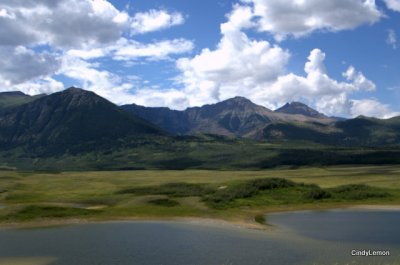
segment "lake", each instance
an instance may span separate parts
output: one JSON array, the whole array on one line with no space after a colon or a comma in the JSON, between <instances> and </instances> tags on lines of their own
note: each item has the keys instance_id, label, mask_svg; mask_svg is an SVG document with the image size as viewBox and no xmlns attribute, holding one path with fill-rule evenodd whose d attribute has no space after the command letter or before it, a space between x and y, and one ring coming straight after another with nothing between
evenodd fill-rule
<instances>
[{"instance_id":1,"label":"lake","mask_svg":"<svg viewBox=\"0 0 400 265\"><path fill-rule=\"evenodd\" d=\"M354 264L383 264L398 260L400 243L398 227L400 219L400 212L364 211L326 211L322 212L300 212L268 215L268 220L276 228L266 231L260 231L236 228L231 226L198 224L194 223L153 221L149 222L126 222L96 223L37 229L0 229L0 264L59 265L125 265L142 264L163 265L230 264L250 265L257 264L279 265L286 264L343 264L354 261ZM388 249L391 253L391 257L353 257L349 254L353 248L360 249Z\"/></svg>"}]
</instances>

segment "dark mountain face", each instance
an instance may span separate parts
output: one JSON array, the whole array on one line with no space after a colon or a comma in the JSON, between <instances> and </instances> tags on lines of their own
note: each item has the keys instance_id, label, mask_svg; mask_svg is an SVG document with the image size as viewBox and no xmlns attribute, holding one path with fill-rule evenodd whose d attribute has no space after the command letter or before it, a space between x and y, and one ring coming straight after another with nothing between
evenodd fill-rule
<instances>
[{"instance_id":1,"label":"dark mountain face","mask_svg":"<svg viewBox=\"0 0 400 265\"><path fill-rule=\"evenodd\" d=\"M400 145L400 119L396 118L385 120L363 117L356 117L358 118L339 121L332 124L320 124L316 123L312 124L280 123L269 125L263 130L264 139L269 140L295 140L315 142L323 144L336 145L363 146L375 146Z\"/></svg>"},{"instance_id":2,"label":"dark mountain face","mask_svg":"<svg viewBox=\"0 0 400 265\"><path fill-rule=\"evenodd\" d=\"M14 91L10 92L0 92L0 109L24 104L35 100L46 95L43 94L34 96L30 96L23 93L19 91Z\"/></svg>"},{"instance_id":3,"label":"dark mountain face","mask_svg":"<svg viewBox=\"0 0 400 265\"><path fill-rule=\"evenodd\" d=\"M231 136L242 136L251 131L270 122L268 114L273 112L266 108L259 106L244 98L240 97L226 100L215 104L199 107L189 108L184 111L171 110L167 108L148 108L132 104L122 106L123 109L141 117L172 133L181 134L188 134L207 133Z\"/></svg>"},{"instance_id":4,"label":"dark mountain face","mask_svg":"<svg viewBox=\"0 0 400 265\"><path fill-rule=\"evenodd\" d=\"M184 112L180 111L172 110L168 108L158 107L154 108L150 107L145 107L134 104L129 105L125 105L121 106L122 109L132 114L140 117L145 120L150 121L150 122L171 133L178 134L185 134L190 130L188 121L186 116Z\"/></svg>"},{"instance_id":5,"label":"dark mountain face","mask_svg":"<svg viewBox=\"0 0 400 265\"><path fill-rule=\"evenodd\" d=\"M256 128L261 127L270 122L268 115L273 112L272 111L264 107L255 104L245 98L240 97L236 97L211 105L207 105L200 107L190 108L184 111L190 123L191 127L190 133L210 133L231 136L243 136L249 133Z\"/></svg>"},{"instance_id":6,"label":"dark mountain face","mask_svg":"<svg viewBox=\"0 0 400 265\"><path fill-rule=\"evenodd\" d=\"M317 111L302 103L298 102L291 102L293 103L288 103L283 106L275 111L276 112L290 114L296 114L303 115L308 117L321 118L326 118L325 114L320 113Z\"/></svg>"},{"instance_id":7,"label":"dark mountain face","mask_svg":"<svg viewBox=\"0 0 400 265\"><path fill-rule=\"evenodd\" d=\"M316 122L325 124L334 122L336 120L328 118L323 115L307 116L301 114L295 115L284 113L274 112L262 106L256 105L246 98L240 97L236 97L215 104L207 105L200 107L189 108L184 111L171 110L167 108L148 108L132 104L122 106L123 109L141 117L172 133L179 134L193 134L208 133L229 136L237 136L258 139L262 138L262 130L269 124L273 124L277 122L301 122L303 123Z\"/></svg>"},{"instance_id":8,"label":"dark mountain face","mask_svg":"<svg viewBox=\"0 0 400 265\"><path fill-rule=\"evenodd\" d=\"M166 108L147 108L135 105L127 105L123 108L173 133L184 134L198 134L209 133L228 136L237 136L260 140L266 140L305 141L336 145L368 146L400 144L400 117L385 120L363 117L352 119L337 119L327 117L304 104L295 102L284 106L274 112L264 107L257 105L242 97L236 97L219 103L200 107L189 108L184 111L177 111Z\"/></svg>"},{"instance_id":9,"label":"dark mountain face","mask_svg":"<svg viewBox=\"0 0 400 265\"><path fill-rule=\"evenodd\" d=\"M62 151L81 145L100 145L103 141L114 140L128 136L155 135L163 135L162 131L156 127L136 116L128 114L112 103L90 92L75 88L71 88L64 91L47 96L42 97L32 102L18 106L13 107L0 110L0 146L7 148L23 146L51 148Z\"/></svg>"}]
</instances>

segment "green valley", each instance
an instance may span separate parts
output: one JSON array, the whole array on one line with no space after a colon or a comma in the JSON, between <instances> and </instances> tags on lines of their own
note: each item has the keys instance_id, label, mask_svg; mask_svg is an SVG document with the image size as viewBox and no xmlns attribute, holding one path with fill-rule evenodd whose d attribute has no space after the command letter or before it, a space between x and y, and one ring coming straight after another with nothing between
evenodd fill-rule
<instances>
[{"instance_id":1,"label":"green valley","mask_svg":"<svg viewBox=\"0 0 400 265\"><path fill-rule=\"evenodd\" d=\"M0 171L0 206L0 219L3 224L21 223L44 224L71 222L75 220L156 219L197 218L210 218L245 224L249 226L258 226L255 222L259 215L269 212L305 209L318 209L344 207L359 205L398 205L400 201L400 188L398 180L400 173L400 166L365 166L361 167L341 166L330 167L304 167L296 169L285 168L256 171L172 170L164 171L160 170L67 172L53 173L6 171Z\"/></svg>"}]
</instances>

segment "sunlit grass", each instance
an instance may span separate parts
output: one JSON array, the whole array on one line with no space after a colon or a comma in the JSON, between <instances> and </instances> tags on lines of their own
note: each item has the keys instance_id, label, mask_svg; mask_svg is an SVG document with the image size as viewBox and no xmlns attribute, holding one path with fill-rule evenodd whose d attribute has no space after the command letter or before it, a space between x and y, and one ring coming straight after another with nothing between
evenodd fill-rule
<instances>
[{"instance_id":1,"label":"sunlit grass","mask_svg":"<svg viewBox=\"0 0 400 265\"><path fill-rule=\"evenodd\" d=\"M254 220L254 216L267 212L287 210L339 207L356 204L373 204L400 205L400 166L336 166L334 167L307 167L294 169L282 168L258 171L215 171L211 170L151 171L100 171L78 172L44 173L0 171L0 207L0 218L4 221L23 221L33 219L63 218L108 219L131 218L153 218L198 217L232 219L250 219ZM282 187L275 190L250 192L248 196L231 196L234 193L241 194L252 180L261 178L285 179L297 185L290 187ZM206 199L216 195L226 198L230 196L232 200L224 202L223 207L216 207ZM353 185L339 188L344 185ZM349 190L345 187L354 187Z\"/></svg>"}]
</instances>

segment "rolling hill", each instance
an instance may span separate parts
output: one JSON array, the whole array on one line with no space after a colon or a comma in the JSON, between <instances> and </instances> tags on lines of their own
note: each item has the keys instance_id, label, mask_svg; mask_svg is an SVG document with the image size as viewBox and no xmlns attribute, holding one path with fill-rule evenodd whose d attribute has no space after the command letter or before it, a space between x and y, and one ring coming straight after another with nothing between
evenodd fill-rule
<instances>
[{"instance_id":1,"label":"rolling hill","mask_svg":"<svg viewBox=\"0 0 400 265\"><path fill-rule=\"evenodd\" d=\"M166 135L162 130L138 117L128 114L112 103L91 92L75 88L68 89L48 96L44 96L28 103L7 108L0 110L0 145L3 149L19 147L42 148L58 152L63 152L67 150L78 149L85 145L85 148L95 148L109 141L114 141L121 138L148 135Z\"/></svg>"},{"instance_id":2,"label":"rolling hill","mask_svg":"<svg viewBox=\"0 0 400 265\"><path fill-rule=\"evenodd\" d=\"M42 94L34 96L30 96L23 93L19 91L14 91L10 92L0 92L0 109L6 108L9 107L21 105L26 103L31 102L41 97L45 96L45 94Z\"/></svg>"},{"instance_id":3,"label":"rolling hill","mask_svg":"<svg viewBox=\"0 0 400 265\"><path fill-rule=\"evenodd\" d=\"M400 146L400 121L399 117L385 120L360 116L356 118L345 120L340 120L332 124L319 124L283 123L271 124L264 128L263 132L264 140L307 141L327 145L356 146Z\"/></svg>"}]
</instances>

